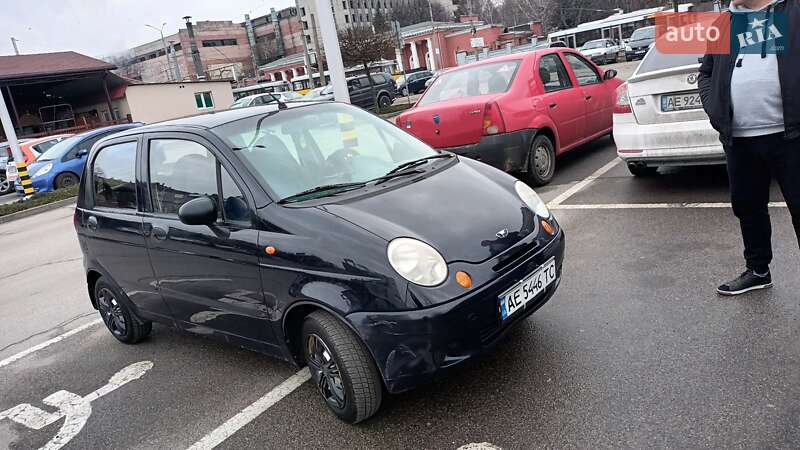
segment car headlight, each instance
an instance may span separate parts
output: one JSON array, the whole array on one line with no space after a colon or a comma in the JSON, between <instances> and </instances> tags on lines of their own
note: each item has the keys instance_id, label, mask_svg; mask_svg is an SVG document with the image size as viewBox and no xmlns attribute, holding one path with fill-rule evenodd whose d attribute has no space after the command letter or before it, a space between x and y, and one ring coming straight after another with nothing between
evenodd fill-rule
<instances>
[{"instance_id":1,"label":"car headlight","mask_svg":"<svg viewBox=\"0 0 800 450\"><path fill-rule=\"evenodd\" d=\"M632 47L628 45L626 45L625 48L625 50L629 52L632 51Z\"/></svg>"},{"instance_id":2,"label":"car headlight","mask_svg":"<svg viewBox=\"0 0 800 450\"><path fill-rule=\"evenodd\" d=\"M398 238L391 241L388 246L387 253L390 264L403 278L415 284L428 287L439 285L447 278L448 268L444 259L438 251L424 242L410 238Z\"/></svg>"},{"instance_id":3,"label":"car headlight","mask_svg":"<svg viewBox=\"0 0 800 450\"><path fill-rule=\"evenodd\" d=\"M34 173L32 177L39 177L44 175L50 172L53 166L53 163L49 163L40 168Z\"/></svg>"},{"instance_id":4,"label":"car headlight","mask_svg":"<svg viewBox=\"0 0 800 450\"><path fill-rule=\"evenodd\" d=\"M545 218L550 218L550 212L546 205L534 190L524 183L518 180L515 184L515 189L521 200L535 213L539 216Z\"/></svg>"}]
</instances>

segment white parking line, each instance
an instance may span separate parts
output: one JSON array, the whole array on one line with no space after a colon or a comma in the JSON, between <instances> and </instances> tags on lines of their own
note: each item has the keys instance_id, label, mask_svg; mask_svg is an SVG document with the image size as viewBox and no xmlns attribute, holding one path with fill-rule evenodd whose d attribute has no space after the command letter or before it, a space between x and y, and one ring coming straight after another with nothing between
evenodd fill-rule
<instances>
[{"instance_id":1,"label":"white parking line","mask_svg":"<svg viewBox=\"0 0 800 450\"><path fill-rule=\"evenodd\" d=\"M201 439L190 447L189 450L205 450L212 449L224 441L256 418L272 406L295 390L310 379L310 372L305 367L237 414Z\"/></svg>"},{"instance_id":2,"label":"white parking line","mask_svg":"<svg viewBox=\"0 0 800 450\"><path fill-rule=\"evenodd\" d=\"M609 171L622 161L619 157L614 159L599 169L558 196L547 205L552 209L553 209L583 189L595 180Z\"/></svg>"},{"instance_id":3,"label":"white parking line","mask_svg":"<svg viewBox=\"0 0 800 450\"><path fill-rule=\"evenodd\" d=\"M731 208L731 203L648 203L646 204L579 204L559 205L551 206L550 209L555 210L612 210L635 209L708 209ZM772 208L787 208L786 202L771 202L768 206Z\"/></svg>"},{"instance_id":4,"label":"white parking line","mask_svg":"<svg viewBox=\"0 0 800 450\"><path fill-rule=\"evenodd\" d=\"M88 329L94 326L102 323L102 319L96 319L92 321L68 331L64 333L30 348L27 349L1 361L0 362L0 368L8 365L31 354L63 340Z\"/></svg>"}]
</instances>

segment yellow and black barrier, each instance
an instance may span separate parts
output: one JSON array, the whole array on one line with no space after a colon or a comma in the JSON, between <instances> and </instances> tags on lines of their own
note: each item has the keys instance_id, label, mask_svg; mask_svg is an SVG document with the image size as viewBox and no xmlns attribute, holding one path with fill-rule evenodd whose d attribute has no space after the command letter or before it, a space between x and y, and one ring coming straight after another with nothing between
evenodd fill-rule
<instances>
[{"instance_id":1,"label":"yellow and black barrier","mask_svg":"<svg viewBox=\"0 0 800 450\"><path fill-rule=\"evenodd\" d=\"M21 162L16 162L17 171L20 183L25 196L32 195L35 191L27 169L27 164L23 161Z\"/></svg>"}]
</instances>

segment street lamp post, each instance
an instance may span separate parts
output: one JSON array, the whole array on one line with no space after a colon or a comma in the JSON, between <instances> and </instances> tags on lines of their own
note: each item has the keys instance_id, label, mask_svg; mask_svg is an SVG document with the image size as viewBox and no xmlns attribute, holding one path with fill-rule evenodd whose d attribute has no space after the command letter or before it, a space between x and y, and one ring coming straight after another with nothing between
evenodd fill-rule
<instances>
[{"instance_id":1,"label":"street lamp post","mask_svg":"<svg viewBox=\"0 0 800 450\"><path fill-rule=\"evenodd\" d=\"M338 37L330 0L316 0L317 17L321 31L327 64L330 75L334 93L334 97L336 101L349 103L350 99L345 76L345 72L340 49ZM320 57L320 49L316 48L318 62ZM324 79L324 70L320 74L321 78Z\"/></svg>"},{"instance_id":2,"label":"street lamp post","mask_svg":"<svg viewBox=\"0 0 800 450\"><path fill-rule=\"evenodd\" d=\"M160 28L158 28L148 24L144 25L155 30L159 32L162 45L165 52L165 55L169 69L168 73L167 71L169 81L173 81L175 78L174 69L170 57L170 53L166 44L164 37L163 30L164 26L166 26L166 22L163 22Z\"/></svg>"}]
</instances>

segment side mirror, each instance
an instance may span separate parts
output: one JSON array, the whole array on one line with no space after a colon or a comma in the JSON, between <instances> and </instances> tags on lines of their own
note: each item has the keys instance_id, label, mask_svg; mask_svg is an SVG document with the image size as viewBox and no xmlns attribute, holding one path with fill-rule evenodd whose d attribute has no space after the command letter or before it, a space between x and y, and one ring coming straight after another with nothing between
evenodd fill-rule
<instances>
[{"instance_id":1,"label":"side mirror","mask_svg":"<svg viewBox=\"0 0 800 450\"><path fill-rule=\"evenodd\" d=\"M616 78L618 74L618 71L614 69L608 69L604 74L604 80L610 80Z\"/></svg>"},{"instance_id":2,"label":"side mirror","mask_svg":"<svg viewBox=\"0 0 800 450\"><path fill-rule=\"evenodd\" d=\"M189 225L211 225L216 222L218 215L217 206L216 202L207 196L196 198L185 203L179 208L178 215L182 223Z\"/></svg>"},{"instance_id":3,"label":"side mirror","mask_svg":"<svg viewBox=\"0 0 800 450\"><path fill-rule=\"evenodd\" d=\"M82 149L78 151L76 156L79 158L82 158L87 156L89 152L87 149Z\"/></svg>"}]
</instances>

